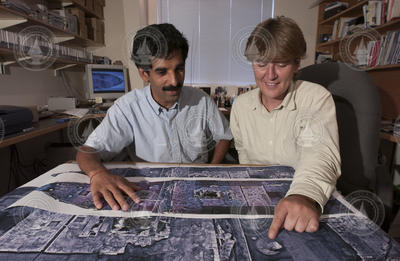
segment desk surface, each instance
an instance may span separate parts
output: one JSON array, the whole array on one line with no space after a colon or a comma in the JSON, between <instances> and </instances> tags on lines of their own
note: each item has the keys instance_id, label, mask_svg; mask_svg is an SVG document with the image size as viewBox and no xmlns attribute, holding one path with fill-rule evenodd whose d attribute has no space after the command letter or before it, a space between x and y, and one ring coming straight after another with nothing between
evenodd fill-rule
<instances>
[{"instance_id":1,"label":"desk surface","mask_svg":"<svg viewBox=\"0 0 400 261\"><path fill-rule=\"evenodd\" d=\"M57 123L55 118L48 118L46 119L41 120L38 122L33 124L34 129L30 131L26 132L21 132L10 135L7 135L0 144L0 148L6 147L14 144L34 138L40 136L59 130L67 127L69 123L70 122L58 123Z\"/></svg>"},{"instance_id":2,"label":"desk surface","mask_svg":"<svg viewBox=\"0 0 400 261\"><path fill-rule=\"evenodd\" d=\"M268 240L267 232L272 219L274 206L285 194L290 185L294 169L285 166L259 167L238 166L234 167L210 166L186 166L174 167L170 165L155 166L142 164L132 165L108 165L113 174L124 176L143 188L138 193L142 199L141 204L131 204L131 212L114 211L107 207L97 211L92 204L88 177L81 172L76 164L64 164L44 174L0 199L0 260L48 260L52 259L85 260L164 260L293 260L394 260L400 257L400 245L336 193L329 201L321 218L320 229L314 233L299 233L291 231L281 231L275 240Z\"/></svg>"},{"instance_id":3,"label":"desk surface","mask_svg":"<svg viewBox=\"0 0 400 261\"><path fill-rule=\"evenodd\" d=\"M51 117L39 121L39 122L33 124L33 129L27 132L21 132L6 136L0 143L0 148L2 148L37 137L53 132L63 129L69 126L69 124L72 124L78 119L74 118L70 118L69 121L65 122L58 123L56 120L61 118L57 117ZM88 114L78 120L82 121L82 119L99 118L103 118L106 114ZM63 119L69 117L62 117Z\"/></svg>"}]
</instances>

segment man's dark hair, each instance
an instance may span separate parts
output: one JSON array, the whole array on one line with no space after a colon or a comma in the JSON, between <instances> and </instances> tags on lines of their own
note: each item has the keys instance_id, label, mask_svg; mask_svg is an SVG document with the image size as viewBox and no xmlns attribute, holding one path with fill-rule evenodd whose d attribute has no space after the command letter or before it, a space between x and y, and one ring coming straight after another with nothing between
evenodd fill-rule
<instances>
[{"instance_id":1,"label":"man's dark hair","mask_svg":"<svg viewBox=\"0 0 400 261\"><path fill-rule=\"evenodd\" d=\"M164 23L162 24L156 24L150 25L138 31L133 40L132 52L131 57L138 68L142 68L146 71L150 70L152 65L153 60L157 58L167 59L173 51L180 51L184 61L186 60L188 52L188 42L181 32L179 32L172 24Z\"/></svg>"}]
</instances>

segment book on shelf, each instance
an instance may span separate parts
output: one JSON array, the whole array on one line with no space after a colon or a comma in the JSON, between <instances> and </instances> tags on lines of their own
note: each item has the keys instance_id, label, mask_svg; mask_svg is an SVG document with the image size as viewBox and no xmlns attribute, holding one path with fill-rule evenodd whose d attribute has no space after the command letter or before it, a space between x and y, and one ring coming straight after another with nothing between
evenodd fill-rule
<instances>
[{"instance_id":1,"label":"book on shelf","mask_svg":"<svg viewBox=\"0 0 400 261\"><path fill-rule=\"evenodd\" d=\"M382 5L381 20L381 24L383 24L388 20L386 19L388 4L388 0L382 0Z\"/></svg>"},{"instance_id":2,"label":"book on shelf","mask_svg":"<svg viewBox=\"0 0 400 261\"><path fill-rule=\"evenodd\" d=\"M367 61L367 66L372 67L376 66L380 47L380 40L376 40L378 41L371 41L369 42L367 47L369 55Z\"/></svg>"},{"instance_id":3,"label":"book on shelf","mask_svg":"<svg viewBox=\"0 0 400 261\"><path fill-rule=\"evenodd\" d=\"M370 67L388 65L395 64L399 63L400 57L400 31L390 31L386 34L381 36L379 40L374 41L370 41L367 46L368 51L368 55L367 64Z\"/></svg>"},{"instance_id":4,"label":"book on shelf","mask_svg":"<svg viewBox=\"0 0 400 261\"><path fill-rule=\"evenodd\" d=\"M338 28L339 20L335 20L332 31L332 35L331 38L332 40L336 40L337 38L337 34L338 30L337 30Z\"/></svg>"},{"instance_id":5,"label":"book on shelf","mask_svg":"<svg viewBox=\"0 0 400 261\"><path fill-rule=\"evenodd\" d=\"M374 0L376 1L368 1L368 4L363 6L363 12L365 27L367 28L381 25L382 21L382 1L378 1Z\"/></svg>"},{"instance_id":6,"label":"book on shelf","mask_svg":"<svg viewBox=\"0 0 400 261\"><path fill-rule=\"evenodd\" d=\"M82 49L69 47L56 44L50 44L34 37L26 39L24 38L25 36L18 33L8 31L0 29L0 48L7 49L13 51L17 50L21 50L23 54L27 54L27 56L36 55L45 55L51 53L52 57L57 58L66 58L73 61L90 62L92 61L93 57L92 53Z\"/></svg>"},{"instance_id":7,"label":"book on shelf","mask_svg":"<svg viewBox=\"0 0 400 261\"><path fill-rule=\"evenodd\" d=\"M339 39L344 37L350 33L360 24L360 20L359 17L341 17L338 22L338 25L336 39Z\"/></svg>"},{"instance_id":8,"label":"book on shelf","mask_svg":"<svg viewBox=\"0 0 400 261\"><path fill-rule=\"evenodd\" d=\"M386 21L391 21L392 19L400 17L400 0L387 0L387 6Z\"/></svg>"},{"instance_id":9,"label":"book on shelf","mask_svg":"<svg viewBox=\"0 0 400 261\"><path fill-rule=\"evenodd\" d=\"M318 64L320 64L330 62L333 60L333 56L331 54L327 53L325 53L317 52L316 55L315 63Z\"/></svg>"},{"instance_id":10,"label":"book on shelf","mask_svg":"<svg viewBox=\"0 0 400 261\"><path fill-rule=\"evenodd\" d=\"M339 19L334 21L334 23L332 27L332 31L331 40L334 40L339 39L346 36L347 35L352 34L357 31L364 29L364 19L363 15L358 17L342 17Z\"/></svg>"},{"instance_id":11,"label":"book on shelf","mask_svg":"<svg viewBox=\"0 0 400 261\"><path fill-rule=\"evenodd\" d=\"M323 18L326 19L327 19L343 11L348 8L349 4L349 3L346 2L337 1L330 3L325 6L324 11Z\"/></svg>"}]
</instances>

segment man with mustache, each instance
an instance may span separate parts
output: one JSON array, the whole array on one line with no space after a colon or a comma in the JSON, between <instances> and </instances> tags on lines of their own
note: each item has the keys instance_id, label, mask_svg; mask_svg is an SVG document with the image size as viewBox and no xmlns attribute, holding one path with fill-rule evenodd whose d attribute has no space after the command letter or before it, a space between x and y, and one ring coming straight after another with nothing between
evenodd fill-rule
<instances>
[{"instance_id":1,"label":"man with mustache","mask_svg":"<svg viewBox=\"0 0 400 261\"><path fill-rule=\"evenodd\" d=\"M111 174L101 163L99 152L106 152L117 153L127 146L133 146L137 157L150 162L197 163L206 163L208 159L208 151L215 150L210 163L215 164L222 161L229 147L232 136L228 122L220 112L212 99L202 91L191 87L183 86L185 71L185 62L188 51L188 43L184 36L171 24L153 24L138 31L134 38L132 52L132 59L136 63L140 77L150 85L142 89L135 89L117 100L108 111L106 116L102 122L89 137L85 144L77 153L77 160L80 167L90 178L91 191L96 208L102 208L101 198L103 197L114 210L128 210L128 206L124 198L124 193L137 203L141 200L133 192L140 189L124 178Z\"/></svg>"}]
</instances>

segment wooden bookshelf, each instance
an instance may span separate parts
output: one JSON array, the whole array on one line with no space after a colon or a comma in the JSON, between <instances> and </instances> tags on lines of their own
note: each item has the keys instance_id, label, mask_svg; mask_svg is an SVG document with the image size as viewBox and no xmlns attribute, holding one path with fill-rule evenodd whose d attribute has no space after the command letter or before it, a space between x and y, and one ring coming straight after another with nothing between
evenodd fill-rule
<instances>
[{"instance_id":1,"label":"wooden bookshelf","mask_svg":"<svg viewBox=\"0 0 400 261\"><path fill-rule=\"evenodd\" d=\"M400 24L400 18L396 18L396 19L379 26L371 28L370 30L374 30L378 32L379 33L384 33L390 30L399 30ZM317 48L321 48L337 44L341 41L345 40L351 37L352 36L347 36L342 38L329 41L324 43L318 44L317 43Z\"/></svg>"},{"instance_id":2,"label":"wooden bookshelf","mask_svg":"<svg viewBox=\"0 0 400 261\"><path fill-rule=\"evenodd\" d=\"M92 10L83 5L79 2L75 0L49 0L54 3L60 2L65 6L75 6L77 7L86 13L87 17L94 17L99 19L103 19L105 18L101 15L95 13L94 10Z\"/></svg>"},{"instance_id":3,"label":"wooden bookshelf","mask_svg":"<svg viewBox=\"0 0 400 261\"><path fill-rule=\"evenodd\" d=\"M380 137L383 139L396 143L400 143L400 138L395 137L393 134L386 133L384 132L380 132Z\"/></svg>"},{"instance_id":4,"label":"wooden bookshelf","mask_svg":"<svg viewBox=\"0 0 400 261\"><path fill-rule=\"evenodd\" d=\"M366 4L368 1L369 0L364 0L360 2L353 5L341 12L336 15L333 16L319 22L319 25L332 24L333 24L335 20L339 19L340 17L351 16L360 16L360 10L362 15L362 6ZM327 1L326 0L325 5Z\"/></svg>"},{"instance_id":5,"label":"wooden bookshelf","mask_svg":"<svg viewBox=\"0 0 400 261\"><path fill-rule=\"evenodd\" d=\"M94 41L87 38L82 37L77 34L63 29L50 24L44 21L27 15L1 5L0 6L0 18L7 18L11 16L27 20L23 23L16 23L15 25L7 27L7 30L12 31L19 31L29 26L34 25L38 25L43 26L53 32L56 36L63 37L70 37L74 38L64 43L64 44L72 46L87 47L102 47L105 45Z\"/></svg>"},{"instance_id":6,"label":"wooden bookshelf","mask_svg":"<svg viewBox=\"0 0 400 261\"><path fill-rule=\"evenodd\" d=\"M378 88L380 93L382 108L382 115L384 118L393 120L400 116L400 90L399 86L400 80L400 64L391 64L389 65L383 65L367 68L359 68L365 70L370 76ZM334 2L334 0L329 0L320 2L319 7L317 34L317 42L321 34L332 34L334 22L343 17L357 17L363 15L363 5L368 4L368 0L356 1L358 0L345 0L349 3L349 7L341 12L327 19L323 19L325 6L330 3ZM350 35L339 39L337 39L322 43L317 43L316 51L332 54L334 61L341 61L340 51L339 47L342 41L353 40L349 38L354 37ZM385 34L389 31L400 31L400 18L397 18L368 30L373 30L378 34ZM394 138L390 138L388 135L382 135L383 138L393 141ZM369 41L368 37L364 37L364 41ZM354 45L359 42L355 41Z\"/></svg>"},{"instance_id":7,"label":"wooden bookshelf","mask_svg":"<svg viewBox=\"0 0 400 261\"><path fill-rule=\"evenodd\" d=\"M371 67L367 67L363 68L365 71L369 72L382 70L399 69L400 69L400 64L392 64L390 65L386 65Z\"/></svg>"}]
</instances>

